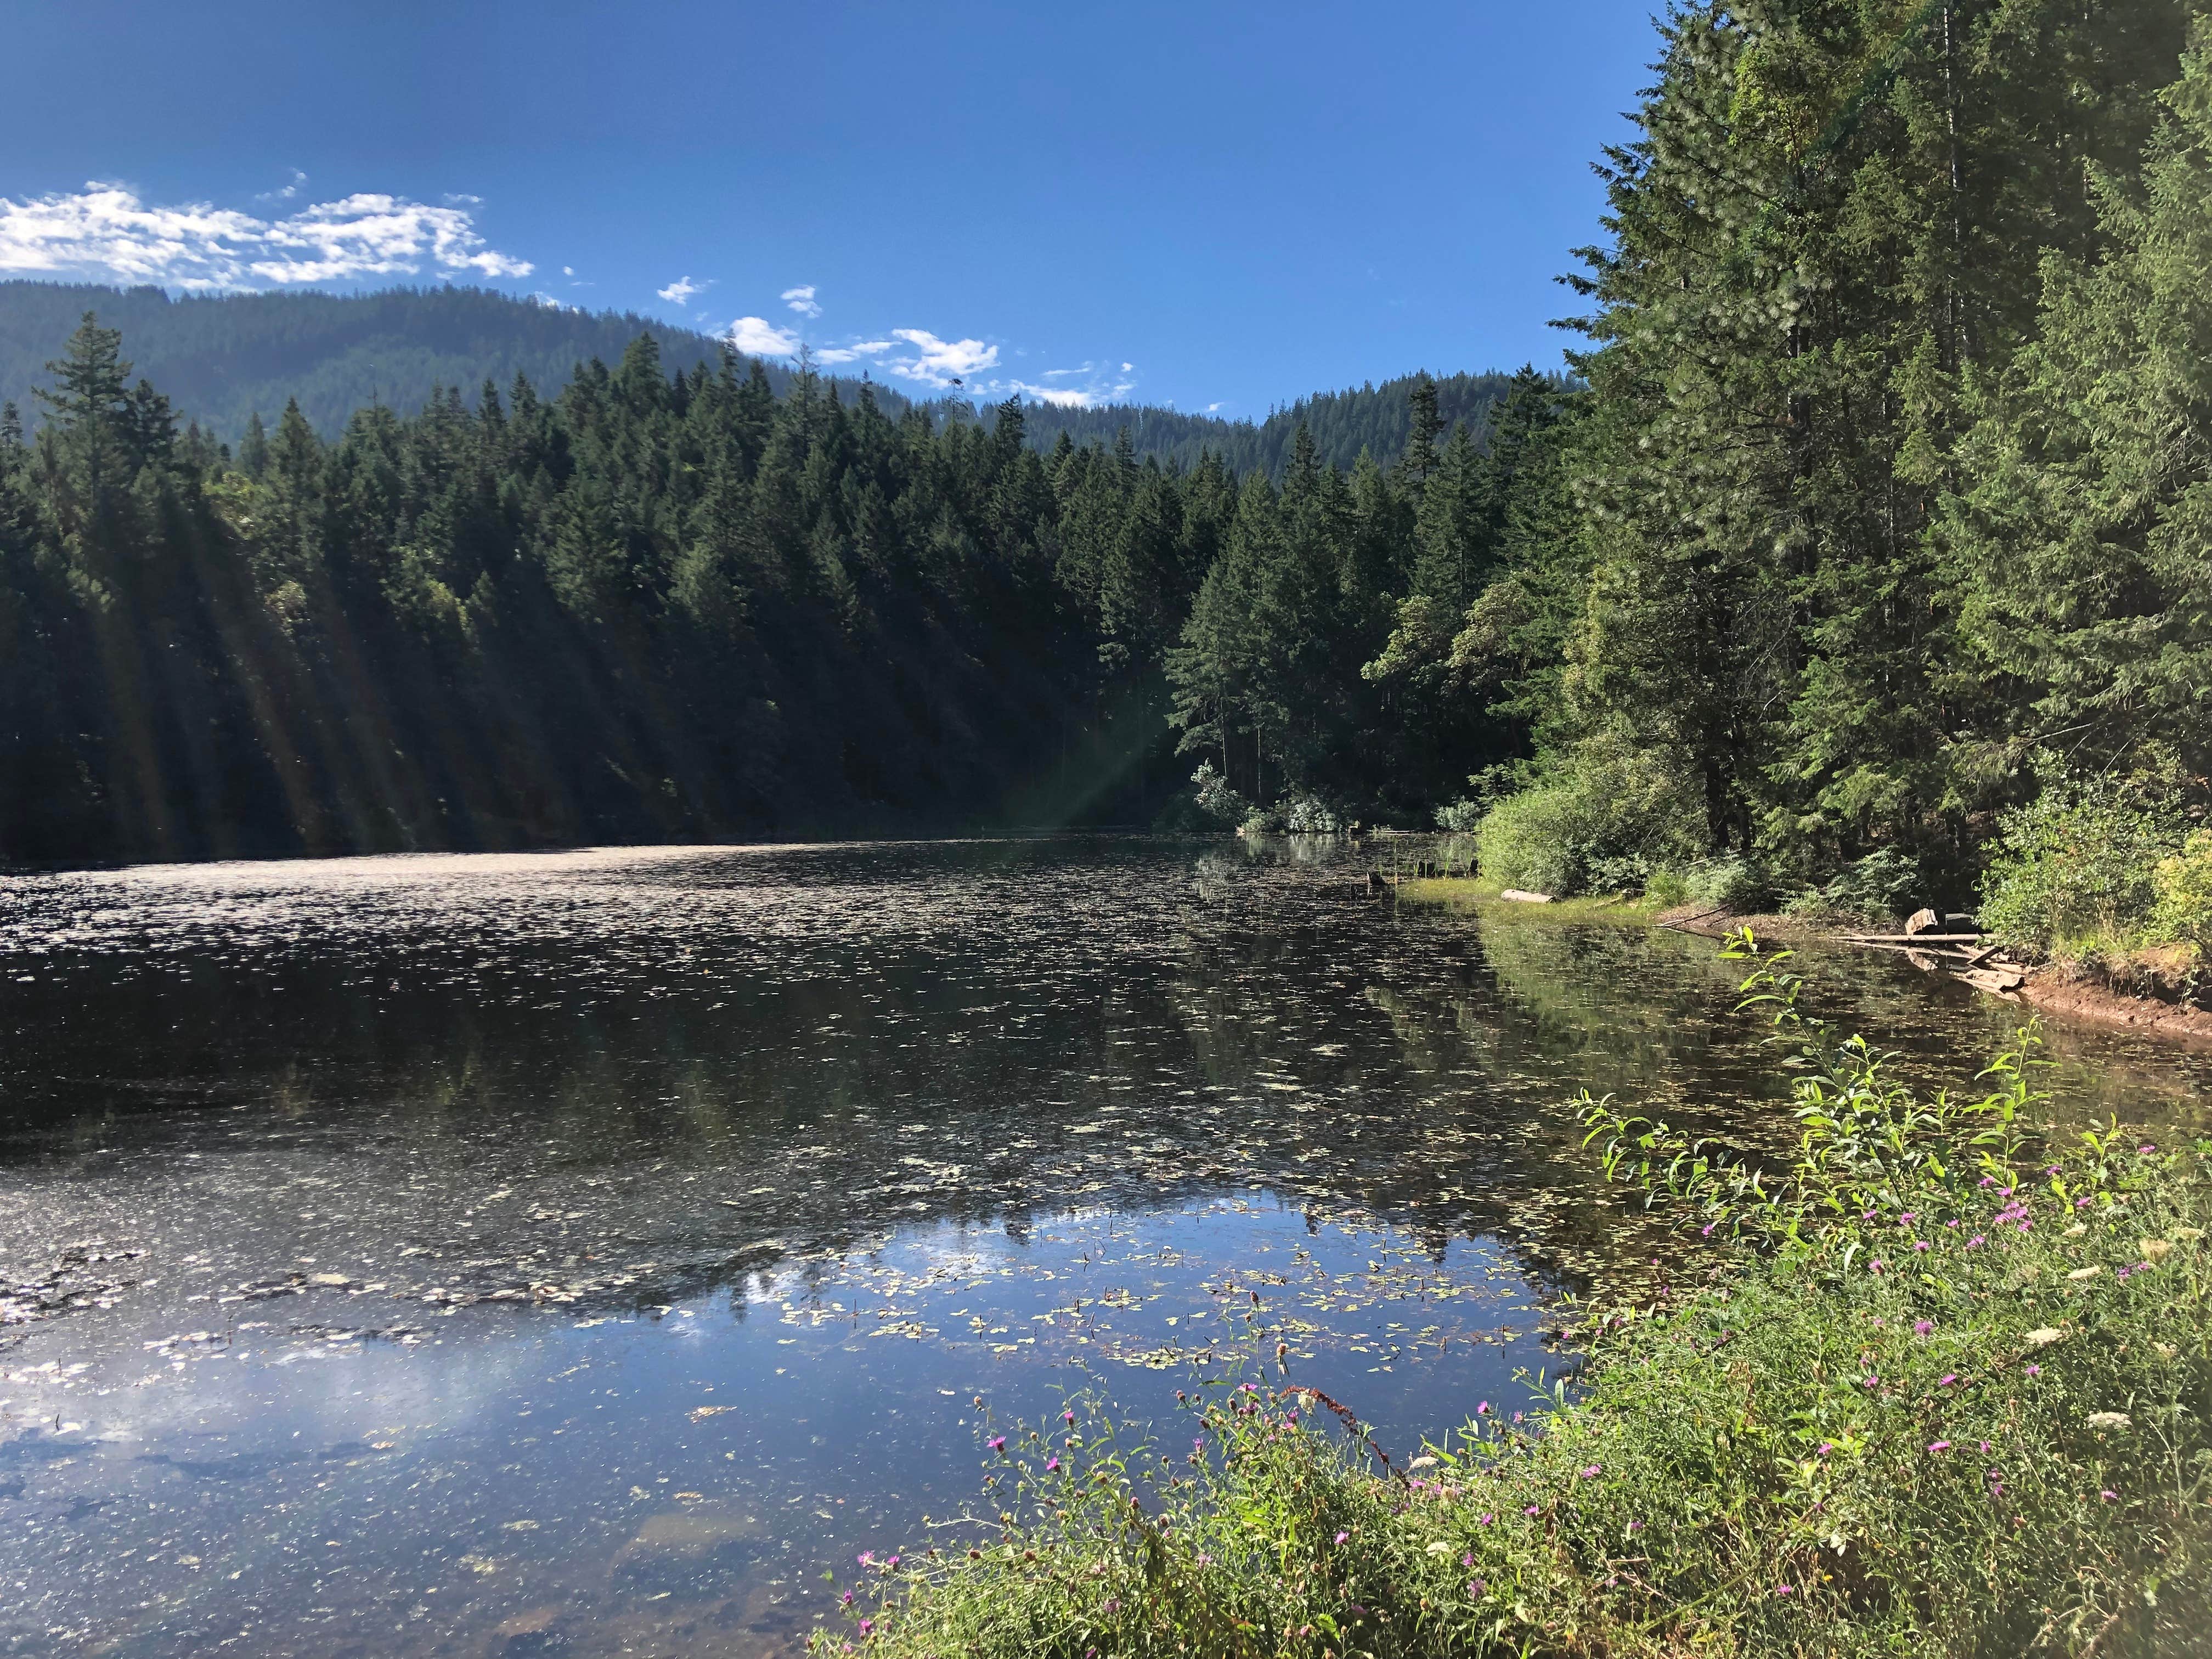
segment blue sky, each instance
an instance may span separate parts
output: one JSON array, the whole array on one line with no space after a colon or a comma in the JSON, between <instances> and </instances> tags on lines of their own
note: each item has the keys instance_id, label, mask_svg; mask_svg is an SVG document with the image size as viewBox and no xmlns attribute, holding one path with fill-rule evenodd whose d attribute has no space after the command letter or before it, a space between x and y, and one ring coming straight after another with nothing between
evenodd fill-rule
<instances>
[{"instance_id":1,"label":"blue sky","mask_svg":"<svg viewBox=\"0 0 2212 1659\"><path fill-rule=\"evenodd\" d=\"M1408 372L1557 363L1572 296L1551 280L1597 232L1599 146L1619 139L1654 46L1648 6L1609 0L1436 5L708 4L142 3L14 2L0 81L9 137L0 150L0 276L82 276L204 289L462 281L729 331L750 349L787 350L802 339L830 361L922 392L960 377L971 392L1155 402L1250 416L1304 392Z\"/></svg>"}]
</instances>

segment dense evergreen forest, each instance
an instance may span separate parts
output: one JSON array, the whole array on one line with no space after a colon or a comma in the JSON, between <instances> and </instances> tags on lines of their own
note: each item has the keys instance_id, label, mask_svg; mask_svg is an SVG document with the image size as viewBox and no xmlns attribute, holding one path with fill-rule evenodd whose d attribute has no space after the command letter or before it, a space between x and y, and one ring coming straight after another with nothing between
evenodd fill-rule
<instances>
[{"instance_id":1,"label":"dense evergreen forest","mask_svg":"<svg viewBox=\"0 0 2212 1659\"><path fill-rule=\"evenodd\" d=\"M1794 3L1675 10L1631 138L1602 155L1610 210L1571 284L1584 303L1569 374L1404 383L1389 459L1366 408L1315 402L1285 423L1285 447L1141 453L1133 430L1038 444L1042 410L902 408L800 374L785 392L738 359L664 361L647 337L553 392L521 381L404 416L371 405L327 441L297 410L228 454L131 377L113 335L88 321L70 344L44 425L0 438L8 854L15 858L553 841L1017 822L1443 823L1475 830L1492 873L1557 890L1673 883L1875 908L1917 895L2014 905L2025 934L2151 917L2212 865L2205 806L2212 638L2212 40L2191 0L2131 0L2089 14L2034 1ZM1339 465L1316 429L1336 416L1370 453Z\"/></svg>"},{"instance_id":2,"label":"dense evergreen forest","mask_svg":"<svg viewBox=\"0 0 2212 1659\"><path fill-rule=\"evenodd\" d=\"M586 312L478 289L447 286L347 295L312 292L195 295L173 299L160 289L14 280L0 283L0 399L32 411L49 363L88 309L126 336L137 372L161 389L180 416L234 445L258 416L266 424L294 401L320 438L337 439L356 410L379 403L411 416L450 387L509 386L519 374L540 388L562 386L580 362L618 362L632 340L651 331L671 372L717 363L722 347L714 337L627 313ZM1256 422L1135 404L1088 409L1028 404L1026 441L1049 451L1063 431L1078 443L1110 443L1127 427L1136 455L1190 469L1208 452L1237 472L1262 468L1279 480L1298 424L1310 428L1325 460L1348 468L1364 449L1387 465L1405 441L1408 375L1377 385L1311 394ZM1436 381L1444 420L1481 429L1508 377L1495 374L1455 374ZM872 396L894 417L918 401L931 403L939 419L969 417L974 405L955 399L913 399L877 383ZM790 391L792 369L764 360L761 368L779 398ZM831 380L848 404L861 382Z\"/></svg>"}]
</instances>

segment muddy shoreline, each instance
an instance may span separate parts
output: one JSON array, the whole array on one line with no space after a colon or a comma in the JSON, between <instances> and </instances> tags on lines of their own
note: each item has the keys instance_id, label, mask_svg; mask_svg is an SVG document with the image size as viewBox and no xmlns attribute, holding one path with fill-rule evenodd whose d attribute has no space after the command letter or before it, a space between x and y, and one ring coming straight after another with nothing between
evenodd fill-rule
<instances>
[{"instance_id":1,"label":"muddy shoreline","mask_svg":"<svg viewBox=\"0 0 2212 1659\"><path fill-rule=\"evenodd\" d=\"M2194 1045L2212 1047L2212 1011L2149 995L2129 994L2100 983L2082 971L2055 963L2033 967L2016 990L2000 992L1978 987L1984 994L2033 1008L2038 1014ZM1786 944L1812 942L1848 945L1854 942L1842 934L1780 915L1734 915L1686 904L1654 916L1654 924L1717 939L1748 925L1759 938Z\"/></svg>"}]
</instances>

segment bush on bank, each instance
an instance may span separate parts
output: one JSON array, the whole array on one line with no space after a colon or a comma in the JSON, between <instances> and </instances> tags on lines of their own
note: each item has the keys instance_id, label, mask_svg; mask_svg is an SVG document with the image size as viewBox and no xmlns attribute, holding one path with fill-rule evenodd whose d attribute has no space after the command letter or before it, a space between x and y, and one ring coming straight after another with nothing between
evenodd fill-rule
<instances>
[{"instance_id":1,"label":"bush on bank","mask_svg":"<svg viewBox=\"0 0 2212 1659\"><path fill-rule=\"evenodd\" d=\"M1189 1447L1136 1443L1091 1411L992 1438L985 1503L920 1554L868 1561L848 1630L817 1633L815 1650L892 1656L1051 1656L1775 1655L2114 1653L2137 1644L2175 1593L2202 1594L2212 1357L2207 1318L2208 1146L2175 1152L2104 1127L2056 1149L2036 1137L2033 1040L1992 1063L1984 1097L1917 1096L1863 1042L1838 1041L1798 1010L1795 978L1763 965L1747 981L1747 1001L1803 1042L1794 1090L1802 1139L1796 1160L1772 1169L1585 1097L1592 1145L1611 1177L1639 1184L1700 1232L1741 1249L1741 1269L1717 1286L1660 1307L1588 1309L1589 1364L1577 1388L1521 1402L1477 1402L1466 1427L1399 1469L1282 1373L1212 1382L1189 1401Z\"/></svg>"}]
</instances>

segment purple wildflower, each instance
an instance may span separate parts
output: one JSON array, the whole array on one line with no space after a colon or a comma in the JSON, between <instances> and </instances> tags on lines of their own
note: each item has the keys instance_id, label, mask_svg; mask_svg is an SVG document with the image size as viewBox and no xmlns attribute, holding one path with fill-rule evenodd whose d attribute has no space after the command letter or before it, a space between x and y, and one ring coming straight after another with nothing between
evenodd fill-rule
<instances>
[{"instance_id":1,"label":"purple wildflower","mask_svg":"<svg viewBox=\"0 0 2212 1659\"><path fill-rule=\"evenodd\" d=\"M1005 1436L999 1436L990 1438L987 1443L988 1449L995 1452L1003 1452L1006 1443Z\"/></svg>"},{"instance_id":2,"label":"purple wildflower","mask_svg":"<svg viewBox=\"0 0 2212 1659\"><path fill-rule=\"evenodd\" d=\"M1350 1535L1348 1531L1340 1530L1335 1535L1334 1541L1335 1545L1340 1546L1346 1542Z\"/></svg>"}]
</instances>

